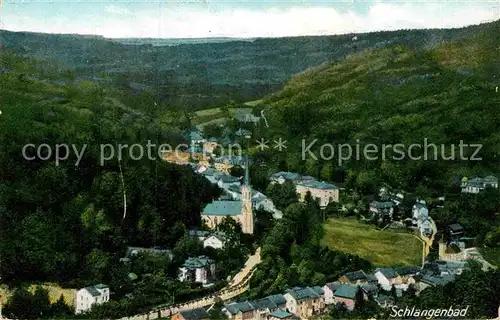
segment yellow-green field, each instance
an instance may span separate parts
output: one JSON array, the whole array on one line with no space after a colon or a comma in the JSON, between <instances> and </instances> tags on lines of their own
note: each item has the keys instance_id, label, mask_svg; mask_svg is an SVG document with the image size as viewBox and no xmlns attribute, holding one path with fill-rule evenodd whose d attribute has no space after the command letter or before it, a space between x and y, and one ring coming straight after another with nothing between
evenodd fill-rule
<instances>
[{"instance_id":1,"label":"yellow-green field","mask_svg":"<svg viewBox=\"0 0 500 320\"><path fill-rule=\"evenodd\" d=\"M414 236L408 233L391 231L387 229L383 231L376 229L373 225L365 224L354 219L329 219L324 226L325 234L322 242L331 249L358 255L372 262L374 266L401 266L405 265L418 266L421 264L422 254L422 242Z\"/></svg>"},{"instance_id":2,"label":"yellow-green field","mask_svg":"<svg viewBox=\"0 0 500 320\"><path fill-rule=\"evenodd\" d=\"M75 291L74 289L65 289L58 286L54 284L47 283L39 285L48 290L50 301L53 303L57 301L62 294L64 297L65 301L69 306L73 306L74 303ZM0 296L1 294L0 302L5 305L10 295L10 291L0 288ZM34 291L38 285L33 284L28 289Z\"/></svg>"}]
</instances>

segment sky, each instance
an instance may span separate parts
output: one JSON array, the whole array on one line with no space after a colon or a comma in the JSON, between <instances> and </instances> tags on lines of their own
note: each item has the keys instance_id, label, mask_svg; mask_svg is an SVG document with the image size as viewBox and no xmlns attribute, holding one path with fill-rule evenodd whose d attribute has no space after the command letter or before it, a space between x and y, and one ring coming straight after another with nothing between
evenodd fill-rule
<instances>
[{"instance_id":1,"label":"sky","mask_svg":"<svg viewBox=\"0 0 500 320\"><path fill-rule=\"evenodd\" d=\"M4 0L0 9L0 29L15 31L30 31L52 33L67 33L99 35L110 38L179 38L234 37L245 38L343 34L347 33L416 28L441 28L460 27L500 19L500 0L491 1L429 0L393 1L348 0L350 1L302 0L275 1L267 0L126 0L50 0Z\"/></svg>"}]
</instances>

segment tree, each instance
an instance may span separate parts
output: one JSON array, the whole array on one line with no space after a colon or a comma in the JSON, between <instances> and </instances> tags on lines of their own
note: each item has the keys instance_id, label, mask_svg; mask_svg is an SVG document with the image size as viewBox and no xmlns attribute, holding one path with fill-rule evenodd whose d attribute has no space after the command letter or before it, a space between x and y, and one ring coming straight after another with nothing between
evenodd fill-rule
<instances>
[{"instance_id":1,"label":"tree","mask_svg":"<svg viewBox=\"0 0 500 320\"><path fill-rule=\"evenodd\" d=\"M245 169L240 166L236 165L232 167L231 168L229 172L230 174L231 175L235 177L243 177L245 173Z\"/></svg>"}]
</instances>

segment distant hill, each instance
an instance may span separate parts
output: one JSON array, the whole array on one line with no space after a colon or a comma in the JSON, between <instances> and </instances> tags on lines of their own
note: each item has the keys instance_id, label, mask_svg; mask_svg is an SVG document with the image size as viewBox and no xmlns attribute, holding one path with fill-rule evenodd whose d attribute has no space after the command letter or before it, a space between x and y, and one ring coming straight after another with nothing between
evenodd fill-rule
<instances>
[{"instance_id":1,"label":"distant hill","mask_svg":"<svg viewBox=\"0 0 500 320\"><path fill-rule=\"evenodd\" d=\"M290 77L311 67L335 61L341 61L349 54L375 48L384 48L398 44L402 44L414 48L433 47L441 42L462 38L478 27L444 30L405 30L390 32L378 32L354 35L322 36L283 38L263 38L250 41L237 39L227 42L214 40L210 42L182 44L171 46L153 46L159 41L166 43L174 41L170 39L121 40L87 36L0 31L0 45L26 57L61 62L64 66L75 70L80 77L97 79L111 78L119 85L141 91L148 90L172 104L197 108L220 105L232 100L239 102L258 99L264 95L279 90ZM119 43L124 41L132 44Z\"/></svg>"},{"instance_id":2,"label":"distant hill","mask_svg":"<svg viewBox=\"0 0 500 320\"><path fill-rule=\"evenodd\" d=\"M281 91L268 96L263 102L269 106L266 112L271 127L266 139L282 137L288 141L287 153L270 152L275 165L281 168L312 174L326 179L343 180L354 182L369 189L384 181L400 187L415 189L420 185L437 190L450 185L454 174L472 175L477 174L500 174L500 94L495 88L500 85L500 40L498 36L500 21L463 30L464 38L438 43L434 46L416 48L412 46L394 45L386 48L372 49L351 55L341 62L335 62L310 69L292 78ZM407 149L413 143L423 144L426 137L429 143L436 143L441 158L440 143L445 145L445 155L450 156L452 143L457 149L461 140L466 144L483 144L480 154L482 161L417 161L406 159L402 161L389 160L383 161L379 150L379 160L375 161L350 159L339 168L337 150L332 160L301 160L301 139L305 139L307 147L314 139L319 139L312 149L318 156L322 143L362 145L373 143L380 149L383 144L404 143ZM473 150L467 149L464 155L471 158ZM422 154L421 149L415 148L414 157ZM430 148L428 159L433 157L435 150ZM331 149L327 146L323 153L328 156Z\"/></svg>"}]
</instances>

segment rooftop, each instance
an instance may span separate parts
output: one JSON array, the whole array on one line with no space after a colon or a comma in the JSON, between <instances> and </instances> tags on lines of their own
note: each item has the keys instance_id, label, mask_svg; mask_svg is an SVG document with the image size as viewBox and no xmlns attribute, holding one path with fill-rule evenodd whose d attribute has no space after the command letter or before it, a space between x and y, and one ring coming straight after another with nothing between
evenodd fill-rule
<instances>
[{"instance_id":1,"label":"rooftop","mask_svg":"<svg viewBox=\"0 0 500 320\"><path fill-rule=\"evenodd\" d=\"M355 299L356 295L359 290L359 286L355 285L342 284L339 288L335 291L334 296L346 298L351 299Z\"/></svg>"},{"instance_id":2,"label":"rooftop","mask_svg":"<svg viewBox=\"0 0 500 320\"><path fill-rule=\"evenodd\" d=\"M206 319L210 317L208 312L203 308L195 308L197 309L192 309L179 311L179 312L183 317L186 320L195 320Z\"/></svg>"},{"instance_id":3,"label":"rooftop","mask_svg":"<svg viewBox=\"0 0 500 320\"><path fill-rule=\"evenodd\" d=\"M234 315L240 312L244 313L250 311L255 310L255 308L250 302L246 301L244 302L236 302L225 306L226 310L231 314Z\"/></svg>"},{"instance_id":4,"label":"rooftop","mask_svg":"<svg viewBox=\"0 0 500 320\"><path fill-rule=\"evenodd\" d=\"M184 268L191 269L206 268L210 266L215 261L205 256L201 256L197 257L191 257L186 260L183 265Z\"/></svg>"},{"instance_id":5,"label":"rooftop","mask_svg":"<svg viewBox=\"0 0 500 320\"><path fill-rule=\"evenodd\" d=\"M230 215L237 215L241 213L242 205L242 201L222 200L216 200L211 203L207 204L203 211L203 215L219 215L223 216Z\"/></svg>"},{"instance_id":6,"label":"rooftop","mask_svg":"<svg viewBox=\"0 0 500 320\"><path fill-rule=\"evenodd\" d=\"M377 272L379 272L383 274L387 279L390 279L397 278L398 275L394 269L390 268L378 268L374 271Z\"/></svg>"},{"instance_id":7,"label":"rooftop","mask_svg":"<svg viewBox=\"0 0 500 320\"><path fill-rule=\"evenodd\" d=\"M283 310L277 310L268 314L269 317L275 317L273 318L283 319L296 318L296 316L291 313L288 312Z\"/></svg>"},{"instance_id":8,"label":"rooftop","mask_svg":"<svg viewBox=\"0 0 500 320\"><path fill-rule=\"evenodd\" d=\"M317 291L310 287L296 287L285 291L289 294L296 300L315 299L320 297L320 295Z\"/></svg>"},{"instance_id":9,"label":"rooftop","mask_svg":"<svg viewBox=\"0 0 500 320\"><path fill-rule=\"evenodd\" d=\"M351 281L363 280L367 279L367 277L363 270L357 270L359 271L349 272L345 273L344 276L345 276Z\"/></svg>"},{"instance_id":10,"label":"rooftop","mask_svg":"<svg viewBox=\"0 0 500 320\"><path fill-rule=\"evenodd\" d=\"M319 181L313 180L315 181L303 181L297 182L297 185L299 185L307 187L316 189L329 190L333 190L338 189L338 187L332 184L323 181Z\"/></svg>"}]
</instances>

